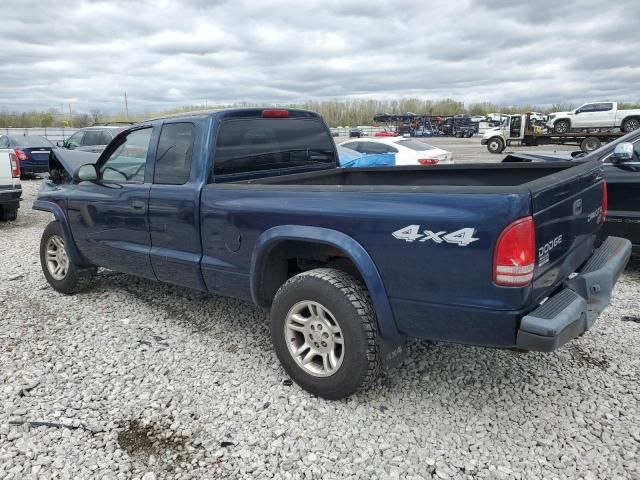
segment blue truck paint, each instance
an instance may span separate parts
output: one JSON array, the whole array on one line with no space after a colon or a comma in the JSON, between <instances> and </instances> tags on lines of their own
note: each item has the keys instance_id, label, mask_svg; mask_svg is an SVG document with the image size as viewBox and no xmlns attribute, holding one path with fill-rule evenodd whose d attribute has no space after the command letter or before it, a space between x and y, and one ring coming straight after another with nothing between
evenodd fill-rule
<instances>
[{"instance_id":1,"label":"blue truck paint","mask_svg":"<svg viewBox=\"0 0 640 480\"><path fill-rule=\"evenodd\" d=\"M365 282L375 307L381 336L392 341L400 340L402 336L398 331L395 324L389 302L388 296L381 277L372 259L363 247L355 240L342 232L326 228L295 225L283 225L270 228L260 235L252 252L250 282L252 299L256 304L267 307L269 302L260 291L260 281L269 251L279 242L289 240L300 240L321 243L333 246L343 251L354 262Z\"/></svg>"},{"instance_id":2,"label":"blue truck paint","mask_svg":"<svg viewBox=\"0 0 640 480\"><path fill-rule=\"evenodd\" d=\"M52 192L46 192L43 194L39 195L39 199L33 202L33 210L45 211L53 214L55 219L60 223L65 242L68 247L68 255L77 265L88 265L87 261L84 257L78 250L74 241L65 210L65 208L59 204L64 204L64 200L60 199L56 201L40 199L50 197L46 194Z\"/></svg>"},{"instance_id":3,"label":"blue truck paint","mask_svg":"<svg viewBox=\"0 0 640 480\"><path fill-rule=\"evenodd\" d=\"M226 176L212 176L216 137L222 122L259 117L262 109L243 109L185 115L154 120L133 127L154 129L147 156L145 183L121 186L94 181L61 185L52 179L44 182L36 209L66 201L66 212L57 207L54 212L70 233L67 240L91 264L210 292L245 299L266 307L272 298L263 294L261 280L271 248L279 242L295 240L331 246L353 262L373 297L380 335L392 348L407 336L499 347L516 347L521 318L558 289L569 275L587 261L595 247L598 225L587 221L588 214L602 204L602 182L600 170L593 164L567 171L538 165L503 166L516 173L540 168L540 179L522 183L482 186L466 183L437 183L427 188L412 184L413 178L476 169L481 176L484 166L443 166L428 170L394 169L408 172L411 180L404 185L304 184L311 173L336 174L336 164L244 172ZM496 286L491 280L495 243L500 233L513 220L534 214L538 245L554 244L545 263L537 265L532 285L520 288ZM162 125L173 122L192 122L197 129L189 180L183 185L153 185L156 146ZM473 230L474 241L464 246L441 240L442 236L463 229ZM406 242L391 234L410 225L420 225L420 240ZM132 129L123 131L97 160L99 166ZM392 169L345 169L361 175L391 175ZM320 120L315 113L291 110L292 119ZM582 212L575 217L575 199L582 199ZM553 243L560 233L564 237L562 243ZM56 165L69 164L61 157ZM278 183L279 177L291 183Z\"/></svg>"}]
</instances>

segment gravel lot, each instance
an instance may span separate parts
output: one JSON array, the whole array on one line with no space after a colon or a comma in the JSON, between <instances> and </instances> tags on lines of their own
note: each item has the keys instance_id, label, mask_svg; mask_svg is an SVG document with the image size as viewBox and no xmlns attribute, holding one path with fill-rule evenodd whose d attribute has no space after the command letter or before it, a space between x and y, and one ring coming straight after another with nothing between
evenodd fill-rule
<instances>
[{"instance_id":1,"label":"gravel lot","mask_svg":"<svg viewBox=\"0 0 640 480\"><path fill-rule=\"evenodd\" d=\"M639 479L640 415L640 311L640 262L634 261L619 282L612 302L592 331L554 354L528 354L444 344L411 343L405 366L382 377L373 388L345 401L330 402L310 396L287 379L270 346L266 312L238 301L205 295L105 271L91 291L67 298L49 288L40 270L38 250L41 233L50 216L30 209L40 181L26 181L24 199L17 222L0 225L0 237L4 259L0 264L0 456L0 478L144 478L238 478L325 479L329 478L402 479L457 478L520 479ZM474 151L470 142L462 139L455 144L461 153ZM476 151L485 151L474 138Z\"/></svg>"}]
</instances>

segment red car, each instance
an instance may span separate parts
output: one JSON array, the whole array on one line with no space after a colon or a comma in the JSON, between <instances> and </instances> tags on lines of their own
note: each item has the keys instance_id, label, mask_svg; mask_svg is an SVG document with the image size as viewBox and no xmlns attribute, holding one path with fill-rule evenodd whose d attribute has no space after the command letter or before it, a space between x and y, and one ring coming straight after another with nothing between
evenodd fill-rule
<instances>
[{"instance_id":1,"label":"red car","mask_svg":"<svg viewBox=\"0 0 640 480\"><path fill-rule=\"evenodd\" d=\"M376 132L374 136L379 137L393 137L397 136L397 134L393 132L385 130L383 131Z\"/></svg>"}]
</instances>

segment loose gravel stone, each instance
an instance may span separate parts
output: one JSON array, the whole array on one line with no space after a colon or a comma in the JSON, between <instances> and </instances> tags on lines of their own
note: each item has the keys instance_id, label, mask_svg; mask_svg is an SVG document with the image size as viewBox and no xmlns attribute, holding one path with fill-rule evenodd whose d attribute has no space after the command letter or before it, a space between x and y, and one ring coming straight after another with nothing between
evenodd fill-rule
<instances>
[{"instance_id":1,"label":"loose gravel stone","mask_svg":"<svg viewBox=\"0 0 640 480\"><path fill-rule=\"evenodd\" d=\"M637 453L640 446L640 323L628 319L639 318L640 261L635 260L620 279L612 302L591 331L552 354L515 352L411 341L408 358L402 368L384 375L372 388L344 401L330 402L312 396L290 382L277 362L270 343L266 312L240 301L211 296L103 270L91 290L74 296L62 296L49 288L41 272L38 255L40 235L51 216L30 209L40 181L24 181L24 197L17 221L0 225L0 243L5 251L0 266L0 463L0 478L229 479L385 479L640 478Z\"/></svg>"}]
</instances>

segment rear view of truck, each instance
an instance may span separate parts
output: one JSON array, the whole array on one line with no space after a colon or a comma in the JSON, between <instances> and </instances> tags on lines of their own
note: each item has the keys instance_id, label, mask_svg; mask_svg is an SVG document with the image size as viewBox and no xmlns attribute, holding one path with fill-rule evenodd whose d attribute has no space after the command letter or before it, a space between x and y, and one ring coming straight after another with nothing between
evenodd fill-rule
<instances>
[{"instance_id":1,"label":"rear view of truck","mask_svg":"<svg viewBox=\"0 0 640 480\"><path fill-rule=\"evenodd\" d=\"M5 221L11 221L16 219L22 192L20 184L20 172L19 161L12 149L0 149L0 220Z\"/></svg>"},{"instance_id":2,"label":"rear view of truck","mask_svg":"<svg viewBox=\"0 0 640 480\"><path fill-rule=\"evenodd\" d=\"M613 286L630 258L630 243L625 239L610 237L602 241L597 238L607 214L607 186L597 162L591 162L574 169L565 170L551 186L541 179L530 184L533 215L521 220L512 231L506 230L498 241L496 249L495 284L511 286L531 284L531 305L538 306L521 319L516 340L516 347L528 350L551 351L591 328L597 316L609 303ZM521 264L516 266L502 260L502 247L505 236L527 236L533 248L526 249Z\"/></svg>"}]
</instances>

